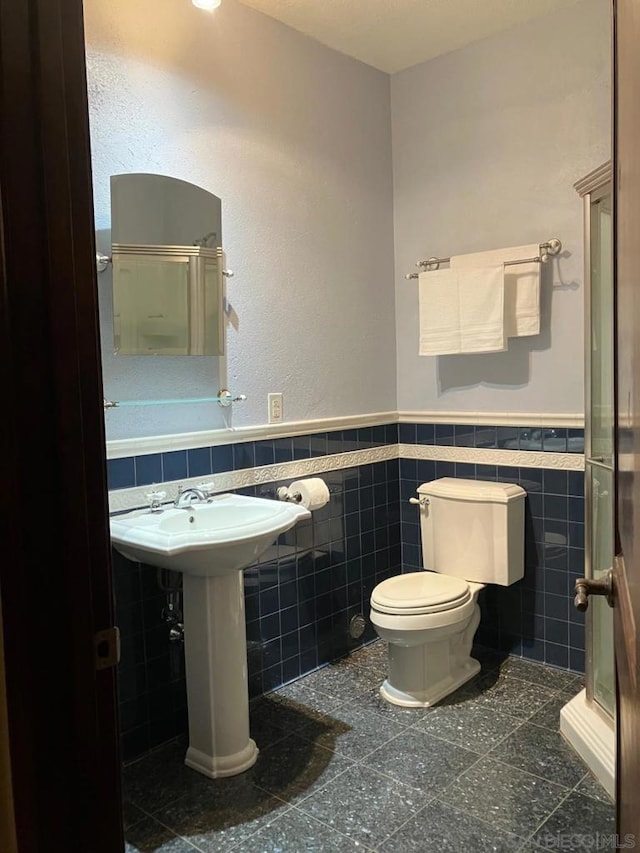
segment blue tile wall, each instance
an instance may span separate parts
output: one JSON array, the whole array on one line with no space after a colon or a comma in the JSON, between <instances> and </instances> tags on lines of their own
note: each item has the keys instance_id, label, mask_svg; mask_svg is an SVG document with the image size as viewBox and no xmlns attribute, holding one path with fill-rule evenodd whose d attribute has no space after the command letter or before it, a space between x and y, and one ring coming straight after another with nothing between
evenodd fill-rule
<instances>
[{"instance_id":1,"label":"blue tile wall","mask_svg":"<svg viewBox=\"0 0 640 853\"><path fill-rule=\"evenodd\" d=\"M169 643L168 630L162 615L167 600L157 583L157 572L153 567L131 563L114 550L112 557L116 604L116 618L121 634L121 660L118 670L118 690L121 746L124 759L129 760L187 730L187 714L184 655L182 646Z\"/></svg>"},{"instance_id":2,"label":"blue tile wall","mask_svg":"<svg viewBox=\"0 0 640 853\"><path fill-rule=\"evenodd\" d=\"M265 554L257 565L245 571L245 597L250 695L258 695L346 653L354 647L374 638L375 634L370 626L358 642L349 637L349 620L357 613L368 615L368 602L374 586L382 580L399 573L401 568L398 465L391 461L323 474L331 493L330 504L314 513L311 519L282 534L276 546ZM267 490L263 486L242 492L262 496Z\"/></svg>"},{"instance_id":3,"label":"blue tile wall","mask_svg":"<svg viewBox=\"0 0 640 853\"><path fill-rule=\"evenodd\" d=\"M110 490L171 481L266 465L397 444L398 440L398 423L381 426L321 433L278 439L239 443L108 460L107 464L108 484Z\"/></svg>"},{"instance_id":4,"label":"blue tile wall","mask_svg":"<svg viewBox=\"0 0 640 853\"><path fill-rule=\"evenodd\" d=\"M584 670L584 621L572 606L573 583L584 571L584 498L582 473L401 459L322 474L331 489L331 502L310 519L283 535L258 564L244 573L250 693L255 696L315 668L376 636L370 627L358 643L349 639L348 622L355 613L367 614L371 589L385 577L421 568L420 532L416 508L407 502L421 482L447 476L519 482L526 490L526 568L524 580L510 588L489 588L483 592L478 642L504 651L579 671ZM380 426L170 452L107 461L110 490L199 476L215 478L215 473L402 443L583 453L582 430L436 424L390 424ZM165 601L152 567L132 564L114 552L116 607L124 647L118 675L123 756L128 760L187 730L183 649L170 644L162 613ZM240 491L258 495L273 494L274 484Z\"/></svg>"},{"instance_id":5,"label":"blue tile wall","mask_svg":"<svg viewBox=\"0 0 640 853\"><path fill-rule=\"evenodd\" d=\"M431 424L412 424L404 423L399 425L399 443L497 449L584 453L584 431L580 429L546 428L536 427L504 427L480 425Z\"/></svg>"}]
</instances>

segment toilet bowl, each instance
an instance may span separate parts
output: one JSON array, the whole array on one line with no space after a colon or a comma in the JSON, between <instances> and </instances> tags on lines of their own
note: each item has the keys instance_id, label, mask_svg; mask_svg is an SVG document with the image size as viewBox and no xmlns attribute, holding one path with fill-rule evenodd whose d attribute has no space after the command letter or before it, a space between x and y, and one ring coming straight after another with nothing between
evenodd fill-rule
<instances>
[{"instance_id":1,"label":"toilet bowl","mask_svg":"<svg viewBox=\"0 0 640 853\"><path fill-rule=\"evenodd\" d=\"M370 618L379 636L389 643L388 676L380 689L381 695L389 702L405 707L428 707L434 704L472 678L480 670L480 664L470 656L472 641L480 620L480 611L476 600L483 584L472 584L440 574L424 571L404 574L388 579L377 586L372 594Z\"/></svg>"},{"instance_id":2,"label":"toilet bowl","mask_svg":"<svg viewBox=\"0 0 640 853\"><path fill-rule=\"evenodd\" d=\"M388 675L379 691L387 702L405 707L429 707L460 687L480 670L480 664L471 657L473 638L480 622L479 593L487 583L509 585L524 577L524 489L511 484L443 478L419 487L423 562L427 570L402 574L388 579L377 585L372 593L370 618L379 636L389 643Z\"/></svg>"}]
</instances>

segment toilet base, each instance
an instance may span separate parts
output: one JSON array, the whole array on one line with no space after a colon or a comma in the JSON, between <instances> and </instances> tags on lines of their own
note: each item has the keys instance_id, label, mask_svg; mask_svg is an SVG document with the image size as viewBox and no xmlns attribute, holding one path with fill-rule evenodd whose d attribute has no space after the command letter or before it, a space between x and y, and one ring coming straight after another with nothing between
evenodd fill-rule
<instances>
[{"instance_id":1,"label":"toilet base","mask_svg":"<svg viewBox=\"0 0 640 853\"><path fill-rule=\"evenodd\" d=\"M404 692L393 686L387 678L380 688L380 694L388 703L403 707L431 707L475 676L481 669L480 663L473 658L469 658L467 662L456 672L449 675L427 689L414 693Z\"/></svg>"},{"instance_id":2,"label":"toilet base","mask_svg":"<svg viewBox=\"0 0 640 853\"><path fill-rule=\"evenodd\" d=\"M431 707L475 676L481 669L480 663L471 656L473 638L480 622L480 611L478 605L476 588L472 601L460 608L457 620L438 625L428 624L428 620L435 621L434 617L423 616L423 628L407 626L407 617L387 617L399 627L384 626L381 618L372 612L372 620L379 635L389 642L388 675L380 689L381 696L389 703L403 707ZM434 614L441 618L443 614Z\"/></svg>"}]
</instances>

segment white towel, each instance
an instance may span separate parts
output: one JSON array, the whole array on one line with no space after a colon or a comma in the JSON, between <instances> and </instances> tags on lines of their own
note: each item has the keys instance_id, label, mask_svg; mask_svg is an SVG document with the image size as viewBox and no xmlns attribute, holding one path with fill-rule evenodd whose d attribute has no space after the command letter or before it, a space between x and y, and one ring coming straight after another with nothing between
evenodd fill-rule
<instances>
[{"instance_id":1,"label":"white towel","mask_svg":"<svg viewBox=\"0 0 640 853\"><path fill-rule=\"evenodd\" d=\"M474 353L502 351L506 349L506 340L504 326L504 267L500 265L463 270L425 271L419 275L419 311L420 333L419 355L428 356L464 353Z\"/></svg>"},{"instance_id":2,"label":"white towel","mask_svg":"<svg viewBox=\"0 0 640 853\"><path fill-rule=\"evenodd\" d=\"M516 337L540 334L540 289L541 263L535 262L528 264L509 265L505 267L505 337ZM462 269L493 265L523 258L540 256L540 244L533 244L451 257L450 269Z\"/></svg>"}]
</instances>

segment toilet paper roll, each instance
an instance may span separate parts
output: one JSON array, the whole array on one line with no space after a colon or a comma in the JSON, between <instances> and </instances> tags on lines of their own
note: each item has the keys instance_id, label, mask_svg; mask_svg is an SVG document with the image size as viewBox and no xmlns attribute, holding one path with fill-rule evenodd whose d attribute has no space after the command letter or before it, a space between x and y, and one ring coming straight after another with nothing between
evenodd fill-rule
<instances>
[{"instance_id":1,"label":"toilet paper roll","mask_svg":"<svg viewBox=\"0 0 640 853\"><path fill-rule=\"evenodd\" d=\"M300 502L303 506L311 511L319 509L327 504L330 498L328 487L323 479L319 478L309 478L293 482L289 488L291 494L300 494L301 498Z\"/></svg>"}]
</instances>

